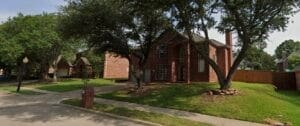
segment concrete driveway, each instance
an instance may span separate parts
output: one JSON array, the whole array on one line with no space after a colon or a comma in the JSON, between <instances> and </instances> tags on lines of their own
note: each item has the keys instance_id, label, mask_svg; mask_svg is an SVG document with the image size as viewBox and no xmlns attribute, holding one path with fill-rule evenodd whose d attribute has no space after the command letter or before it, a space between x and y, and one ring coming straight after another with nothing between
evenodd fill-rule
<instances>
[{"instance_id":1,"label":"concrete driveway","mask_svg":"<svg viewBox=\"0 0 300 126\"><path fill-rule=\"evenodd\" d=\"M81 95L75 92L68 95L58 94L50 94L31 96L27 96L21 95L0 93L0 125L3 126L143 126L142 124L138 124L135 122L121 119L99 114L92 113L85 111L80 110L58 104L56 103L63 98L80 96Z\"/></svg>"}]
</instances>

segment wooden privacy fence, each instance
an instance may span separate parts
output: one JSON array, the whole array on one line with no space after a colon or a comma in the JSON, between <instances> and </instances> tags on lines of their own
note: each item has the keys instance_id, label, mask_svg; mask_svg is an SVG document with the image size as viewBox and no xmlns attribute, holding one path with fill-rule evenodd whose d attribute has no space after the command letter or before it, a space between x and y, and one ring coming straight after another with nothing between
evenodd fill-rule
<instances>
[{"instance_id":1,"label":"wooden privacy fence","mask_svg":"<svg viewBox=\"0 0 300 126\"><path fill-rule=\"evenodd\" d=\"M295 90L296 88L296 80L295 73L293 72L277 72L267 71L249 70L238 70L235 74L233 78L234 81L239 81L253 83L264 83L271 84L275 85L278 89Z\"/></svg>"},{"instance_id":2,"label":"wooden privacy fence","mask_svg":"<svg viewBox=\"0 0 300 126\"><path fill-rule=\"evenodd\" d=\"M272 85L273 84L279 89L285 89L292 90L296 90L297 86L296 88L296 79L295 72L273 72L273 81Z\"/></svg>"}]
</instances>

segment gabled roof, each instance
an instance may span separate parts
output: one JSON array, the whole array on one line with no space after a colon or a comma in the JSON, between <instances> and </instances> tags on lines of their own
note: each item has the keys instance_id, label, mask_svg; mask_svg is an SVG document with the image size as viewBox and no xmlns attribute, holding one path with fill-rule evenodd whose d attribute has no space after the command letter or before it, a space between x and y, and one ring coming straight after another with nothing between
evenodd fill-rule
<instances>
[{"instance_id":1,"label":"gabled roof","mask_svg":"<svg viewBox=\"0 0 300 126\"><path fill-rule=\"evenodd\" d=\"M73 66L71 62L63 57L63 55L59 55L58 58L57 63L62 62L60 61L65 61L69 66ZM53 64L54 64L54 63L53 62Z\"/></svg>"},{"instance_id":2,"label":"gabled roof","mask_svg":"<svg viewBox=\"0 0 300 126\"><path fill-rule=\"evenodd\" d=\"M198 34L194 33L192 33L193 40L197 43L201 43L205 41L205 38L202 36ZM217 47L227 47L227 45L214 39L210 39L210 44L211 44ZM179 35L185 38L185 39L189 39L188 35L185 33L181 33L174 30L167 30L164 32L173 32L175 34L172 39L173 39L177 36L175 35ZM166 33L161 34L163 35Z\"/></svg>"},{"instance_id":3,"label":"gabled roof","mask_svg":"<svg viewBox=\"0 0 300 126\"><path fill-rule=\"evenodd\" d=\"M87 58L85 57L80 57L80 58L84 63L86 65L91 65L91 64Z\"/></svg>"}]
</instances>

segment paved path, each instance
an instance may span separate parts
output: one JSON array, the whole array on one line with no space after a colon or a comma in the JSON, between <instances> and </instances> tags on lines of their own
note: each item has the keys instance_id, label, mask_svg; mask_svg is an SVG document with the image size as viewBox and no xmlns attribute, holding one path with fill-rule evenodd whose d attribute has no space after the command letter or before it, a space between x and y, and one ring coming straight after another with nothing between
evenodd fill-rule
<instances>
[{"instance_id":1,"label":"paved path","mask_svg":"<svg viewBox=\"0 0 300 126\"><path fill-rule=\"evenodd\" d=\"M0 82L0 85L16 85L19 83L15 81L10 81L12 82ZM22 84L28 84L38 82L38 80L26 80L22 81Z\"/></svg>"},{"instance_id":2,"label":"paved path","mask_svg":"<svg viewBox=\"0 0 300 126\"><path fill-rule=\"evenodd\" d=\"M0 108L0 118L1 126L144 126L130 121L98 114L91 113L68 107L58 105L44 104L33 104L35 105L12 106L10 107Z\"/></svg>"},{"instance_id":3,"label":"paved path","mask_svg":"<svg viewBox=\"0 0 300 126\"><path fill-rule=\"evenodd\" d=\"M175 116L192 120L206 123L215 125L216 126L267 126L267 125L255 123L244 121L236 120L232 119L228 119L219 117L211 116L195 113L177 110L171 109L162 108L149 106L147 105L143 105L132 103L117 101L99 98L94 99L97 103L113 105L120 107L125 107L131 109L144 111L160 113L167 114L174 116Z\"/></svg>"},{"instance_id":4,"label":"paved path","mask_svg":"<svg viewBox=\"0 0 300 126\"><path fill-rule=\"evenodd\" d=\"M73 91L71 92L63 93L59 93L47 92L48 94L28 96L24 95L10 94L0 92L0 125L7 126L146 126L141 124L134 121L119 118L105 115L101 114L97 114L72 108L73 107L66 107L57 103L65 98L79 98L81 93L78 91ZM119 85L115 86L111 86L99 88L96 88L96 90L104 93L111 91L117 90L124 87L124 85ZM41 90L33 90L39 92ZM45 93L44 91L41 92Z\"/></svg>"}]
</instances>

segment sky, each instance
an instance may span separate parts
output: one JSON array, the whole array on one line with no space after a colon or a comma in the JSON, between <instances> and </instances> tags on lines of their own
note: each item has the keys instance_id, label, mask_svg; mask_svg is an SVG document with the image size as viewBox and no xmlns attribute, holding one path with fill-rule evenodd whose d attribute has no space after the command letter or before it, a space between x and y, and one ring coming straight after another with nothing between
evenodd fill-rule
<instances>
[{"instance_id":1,"label":"sky","mask_svg":"<svg viewBox=\"0 0 300 126\"><path fill-rule=\"evenodd\" d=\"M0 22L4 22L5 21L10 17L16 16L20 12L27 15L32 14L30 15L39 14L45 12L56 12L59 10L59 6L64 5L67 3L63 0L0 0L1 1L0 8ZM272 55L273 55L275 50L277 46L285 40L291 39L300 41L300 12L292 17L285 32L276 32L272 33L267 41L268 45L265 51ZM215 30L210 30L209 34L211 39L215 39L221 42L225 42L225 35L219 33Z\"/></svg>"}]
</instances>

